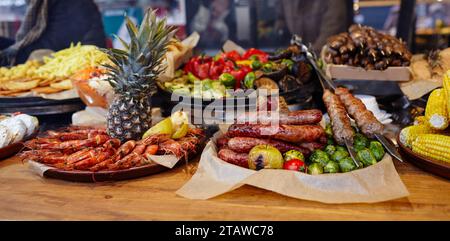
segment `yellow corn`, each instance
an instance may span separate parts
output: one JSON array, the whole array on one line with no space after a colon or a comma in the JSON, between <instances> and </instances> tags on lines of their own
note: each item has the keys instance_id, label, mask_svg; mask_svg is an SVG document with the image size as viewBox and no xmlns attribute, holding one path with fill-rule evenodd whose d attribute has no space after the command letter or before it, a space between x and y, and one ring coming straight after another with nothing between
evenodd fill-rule
<instances>
[{"instance_id":1,"label":"yellow corn","mask_svg":"<svg viewBox=\"0 0 450 241\"><path fill-rule=\"evenodd\" d=\"M419 116L417 117L416 117L414 121L414 125L428 125L427 120L425 116Z\"/></svg>"},{"instance_id":2,"label":"yellow corn","mask_svg":"<svg viewBox=\"0 0 450 241\"><path fill-rule=\"evenodd\" d=\"M425 115L428 121L428 123L433 129L442 130L448 127L448 118L446 102L444 94L444 90L441 88L434 90L430 95L426 107L425 111Z\"/></svg>"},{"instance_id":3,"label":"yellow corn","mask_svg":"<svg viewBox=\"0 0 450 241\"><path fill-rule=\"evenodd\" d=\"M444 74L443 83L444 91L444 95L446 100L447 106L447 112L449 120L450 118L450 70L449 70Z\"/></svg>"},{"instance_id":4,"label":"yellow corn","mask_svg":"<svg viewBox=\"0 0 450 241\"><path fill-rule=\"evenodd\" d=\"M441 135L437 134L421 134L413 141L412 146L412 151L424 157L432 158L441 161L450 162L450 136Z\"/></svg>"},{"instance_id":5,"label":"yellow corn","mask_svg":"<svg viewBox=\"0 0 450 241\"><path fill-rule=\"evenodd\" d=\"M404 145L408 147L411 147L412 143L417 137L418 135L425 134L430 134L437 133L437 130L431 129L428 125L424 124L420 124L422 125L418 125L410 126L406 127L401 130L399 137L400 142Z\"/></svg>"}]
</instances>

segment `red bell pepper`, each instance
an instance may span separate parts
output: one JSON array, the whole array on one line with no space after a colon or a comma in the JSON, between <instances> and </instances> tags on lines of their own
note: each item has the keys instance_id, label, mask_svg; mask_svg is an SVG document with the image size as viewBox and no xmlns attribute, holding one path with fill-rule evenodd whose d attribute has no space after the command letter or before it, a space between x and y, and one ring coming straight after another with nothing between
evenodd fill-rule
<instances>
[{"instance_id":1,"label":"red bell pepper","mask_svg":"<svg viewBox=\"0 0 450 241\"><path fill-rule=\"evenodd\" d=\"M268 59L269 55L265 52L261 50L253 48L249 48L242 56L242 60L243 59L247 60L248 59L252 56L254 55L257 56L259 61L263 63L269 62L268 61Z\"/></svg>"}]
</instances>

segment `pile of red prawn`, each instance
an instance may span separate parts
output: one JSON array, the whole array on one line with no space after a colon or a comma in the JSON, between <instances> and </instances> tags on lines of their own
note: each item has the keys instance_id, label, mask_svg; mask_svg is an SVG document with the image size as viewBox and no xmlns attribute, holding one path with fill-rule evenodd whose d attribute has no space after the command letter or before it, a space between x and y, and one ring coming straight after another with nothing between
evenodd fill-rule
<instances>
[{"instance_id":1,"label":"pile of red prawn","mask_svg":"<svg viewBox=\"0 0 450 241\"><path fill-rule=\"evenodd\" d=\"M150 164L153 162L149 159L149 155L159 155L172 154L180 158L187 158L189 154L196 152L204 134L201 129L190 129L188 134L184 137L176 140L170 138L170 135L153 135L138 141L130 140L123 143L119 140L108 136L105 129L72 126L58 131L48 131L41 136L26 142L25 149L20 155L26 160L31 160L61 169L66 170L81 170L94 172L105 170L109 171L126 169Z\"/></svg>"}]
</instances>

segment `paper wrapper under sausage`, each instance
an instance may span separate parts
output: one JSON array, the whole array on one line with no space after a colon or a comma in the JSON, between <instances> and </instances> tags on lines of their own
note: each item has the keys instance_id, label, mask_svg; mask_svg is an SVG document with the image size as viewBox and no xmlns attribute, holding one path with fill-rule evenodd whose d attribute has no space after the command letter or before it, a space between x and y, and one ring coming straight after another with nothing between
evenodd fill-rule
<instances>
[{"instance_id":1,"label":"paper wrapper under sausage","mask_svg":"<svg viewBox=\"0 0 450 241\"><path fill-rule=\"evenodd\" d=\"M175 193L181 196L191 199L208 199L236 189L246 184L261 188L294 198L330 203L372 203L407 197L409 193L395 169L391 158L388 154L378 163L369 167L347 173L313 175L292 171L269 169L264 169L256 171L230 164L218 158L215 140L224 133L218 132L208 144L203 151L197 171L189 181Z\"/></svg>"}]
</instances>

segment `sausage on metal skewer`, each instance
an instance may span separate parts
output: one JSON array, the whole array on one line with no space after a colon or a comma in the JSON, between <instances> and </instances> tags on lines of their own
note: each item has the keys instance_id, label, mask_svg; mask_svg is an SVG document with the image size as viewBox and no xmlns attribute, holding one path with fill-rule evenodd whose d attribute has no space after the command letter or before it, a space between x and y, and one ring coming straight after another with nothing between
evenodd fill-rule
<instances>
[{"instance_id":1,"label":"sausage on metal skewer","mask_svg":"<svg viewBox=\"0 0 450 241\"><path fill-rule=\"evenodd\" d=\"M382 134L384 128L383 124L378 121L372 112L368 110L361 100L352 95L349 90L345 88L340 87L335 90L336 95L338 95L340 99L343 103L349 115L356 121L357 125L360 129L363 134L371 138L374 138L376 134Z\"/></svg>"},{"instance_id":2,"label":"sausage on metal skewer","mask_svg":"<svg viewBox=\"0 0 450 241\"><path fill-rule=\"evenodd\" d=\"M333 94L330 90L324 90L323 99L325 104L331 121L333 133L334 138L339 145L344 145L346 140L350 143L353 144L354 131L351 125L349 117L348 117L344 106L337 95Z\"/></svg>"}]
</instances>

